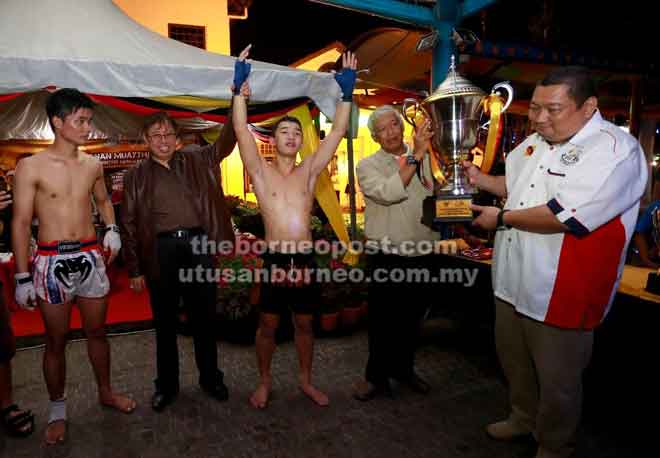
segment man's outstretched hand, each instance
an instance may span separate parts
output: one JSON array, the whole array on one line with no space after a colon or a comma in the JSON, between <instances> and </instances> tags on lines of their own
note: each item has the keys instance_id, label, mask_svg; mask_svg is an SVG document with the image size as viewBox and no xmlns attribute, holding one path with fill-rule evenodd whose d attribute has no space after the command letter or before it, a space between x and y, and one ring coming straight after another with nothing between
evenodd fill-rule
<instances>
[{"instance_id":1,"label":"man's outstretched hand","mask_svg":"<svg viewBox=\"0 0 660 458\"><path fill-rule=\"evenodd\" d=\"M352 95L356 80L357 59L354 53L347 52L342 55L342 70L334 75L335 79L341 88L342 94L342 100L350 102L352 101Z\"/></svg>"},{"instance_id":2,"label":"man's outstretched hand","mask_svg":"<svg viewBox=\"0 0 660 458\"><path fill-rule=\"evenodd\" d=\"M246 61L249 54L251 48L251 44L244 48L241 52L238 58L235 63L233 86L233 91L235 95L239 95L243 85L246 81L250 73L251 64Z\"/></svg>"}]
</instances>

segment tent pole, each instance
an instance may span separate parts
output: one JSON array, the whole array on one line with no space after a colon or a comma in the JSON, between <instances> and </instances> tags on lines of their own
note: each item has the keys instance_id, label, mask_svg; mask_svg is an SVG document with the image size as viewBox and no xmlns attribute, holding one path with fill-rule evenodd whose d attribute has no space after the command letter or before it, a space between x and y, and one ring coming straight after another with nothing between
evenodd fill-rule
<instances>
[{"instance_id":1,"label":"tent pole","mask_svg":"<svg viewBox=\"0 0 660 458\"><path fill-rule=\"evenodd\" d=\"M639 77L634 77L630 79L631 87L631 93L629 115L629 133L636 138L639 139L640 129L640 124L643 90L643 80Z\"/></svg>"},{"instance_id":2,"label":"tent pole","mask_svg":"<svg viewBox=\"0 0 660 458\"><path fill-rule=\"evenodd\" d=\"M357 237L356 210L355 186L354 165L353 138L354 134L353 129L353 125L356 114L355 111L357 111L357 116L359 116L359 111L354 110L355 105L352 105L349 116L349 121L347 135L347 150L348 172L349 201L350 205L350 236L351 240L355 240Z\"/></svg>"}]
</instances>

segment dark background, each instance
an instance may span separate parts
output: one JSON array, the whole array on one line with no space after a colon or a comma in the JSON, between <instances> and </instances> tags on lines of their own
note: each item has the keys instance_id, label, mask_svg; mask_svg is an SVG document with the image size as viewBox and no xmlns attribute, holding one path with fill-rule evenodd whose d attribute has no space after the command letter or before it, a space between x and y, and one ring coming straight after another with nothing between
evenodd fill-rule
<instances>
[{"instance_id":1,"label":"dark background","mask_svg":"<svg viewBox=\"0 0 660 458\"><path fill-rule=\"evenodd\" d=\"M401 27L402 23L387 20L374 16L319 4L304 0L254 0L249 9L248 20L231 20L231 52L235 57L246 46L252 42L251 57L258 60L284 65L288 65L336 41L348 46L352 40L361 34L374 28L388 26Z\"/></svg>"},{"instance_id":2,"label":"dark background","mask_svg":"<svg viewBox=\"0 0 660 458\"><path fill-rule=\"evenodd\" d=\"M613 57L642 62L660 62L659 38L660 20L660 6L658 0L640 1L610 2L590 0L501 0L466 20L459 27L471 30L482 40L517 43L562 50L568 49L596 56ZM236 56L245 45L252 43L252 57L257 60L287 65L338 40L347 46L361 34L374 28L387 26L410 28L414 26L340 8L318 4L305 0L253 0L249 9L248 20L231 20L231 53ZM409 3L425 3L408 0Z\"/></svg>"}]
</instances>

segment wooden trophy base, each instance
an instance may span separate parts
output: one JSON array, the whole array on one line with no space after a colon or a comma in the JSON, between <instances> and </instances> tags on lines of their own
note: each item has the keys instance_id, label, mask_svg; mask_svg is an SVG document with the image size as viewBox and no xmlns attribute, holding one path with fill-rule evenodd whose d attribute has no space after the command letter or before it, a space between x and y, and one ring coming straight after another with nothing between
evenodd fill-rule
<instances>
[{"instance_id":1,"label":"wooden trophy base","mask_svg":"<svg viewBox=\"0 0 660 458\"><path fill-rule=\"evenodd\" d=\"M449 195L441 195L439 196L431 196L426 198L423 203L423 212L422 223L432 228L436 228L444 223L471 222L474 217L470 206L472 202L472 195L455 196Z\"/></svg>"}]
</instances>

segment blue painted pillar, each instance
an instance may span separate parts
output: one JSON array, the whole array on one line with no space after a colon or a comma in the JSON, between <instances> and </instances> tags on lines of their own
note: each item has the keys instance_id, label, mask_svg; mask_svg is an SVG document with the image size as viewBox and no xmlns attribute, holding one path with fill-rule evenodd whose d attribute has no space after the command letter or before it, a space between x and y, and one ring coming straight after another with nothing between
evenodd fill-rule
<instances>
[{"instance_id":1,"label":"blue painted pillar","mask_svg":"<svg viewBox=\"0 0 660 458\"><path fill-rule=\"evenodd\" d=\"M441 82L445 79L450 62L450 59L455 50L455 45L452 36L452 31L456 26L460 19L459 5L458 0L438 0L433 10L434 22L433 26L439 35L439 39L433 52L431 75L431 85L430 92L433 92Z\"/></svg>"},{"instance_id":2,"label":"blue painted pillar","mask_svg":"<svg viewBox=\"0 0 660 458\"><path fill-rule=\"evenodd\" d=\"M431 92L444 80L450 63L450 57L455 51L455 47L452 37L452 31L460 23L462 19L475 13L495 2L497 0L438 0L433 8L426 7L397 0L309 0L315 2L371 14L415 25L419 27L427 27L439 33L439 39L433 52L431 75Z\"/></svg>"},{"instance_id":3,"label":"blue painted pillar","mask_svg":"<svg viewBox=\"0 0 660 458\"><path fill-rule=\"evenodd\" d=\"M431 71L430 92L433 92L441 82L445 79L450 63L451 56L455 51L455 46L454 42L451 38L451 34L456 24L446 21L436 23L436 29L439 34L439 39L433 51L432 66Z\"/></svg>"}]
</instances>

